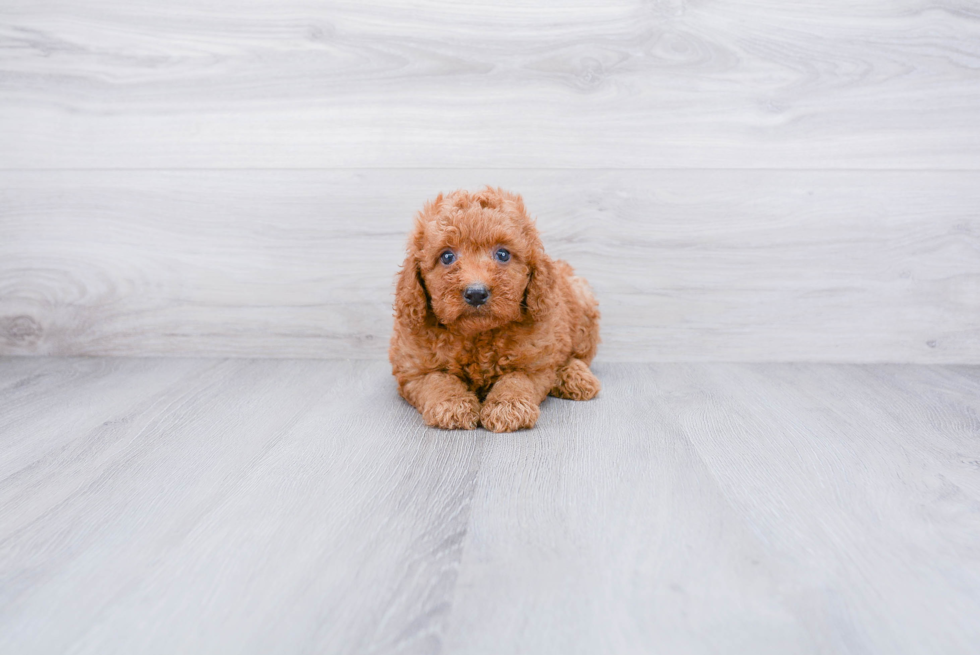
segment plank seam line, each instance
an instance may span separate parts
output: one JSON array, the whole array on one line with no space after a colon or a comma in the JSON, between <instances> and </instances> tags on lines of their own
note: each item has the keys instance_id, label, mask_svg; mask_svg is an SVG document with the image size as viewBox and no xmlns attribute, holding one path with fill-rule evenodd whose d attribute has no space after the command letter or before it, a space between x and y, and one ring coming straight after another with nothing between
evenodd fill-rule
<instances>
[{"instance_id":1,"label":"plank seam line","mask_svg":"<svg viewBox=\"0 0 980 655\"><path fill-rule=\"evenodd\" d=\"M980 173L980 168L827 168L783 168L765 167L757 168L737 167L614 167L581 168L524 166L502 167L473 167L440 166L436 167L258 167L254 168L232 167L189 167L185 168L155 167L29 168L0 168L0 173L109 172L273 172L318 172L419 171L514 171L605 172L759 172L806 173L862 172L871 173Z\"/></svg>"}]
</instances>

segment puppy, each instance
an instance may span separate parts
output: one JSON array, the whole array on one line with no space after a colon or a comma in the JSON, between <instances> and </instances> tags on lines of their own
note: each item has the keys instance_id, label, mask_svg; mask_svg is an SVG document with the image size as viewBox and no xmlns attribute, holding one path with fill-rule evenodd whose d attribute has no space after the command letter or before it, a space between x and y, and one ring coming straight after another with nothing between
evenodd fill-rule
<instances>
[{"instance_id":1,"label":"puppy","mask_svg":"<svg viewBox=\"0 0 980 655\"><path fill-rule=\"evenodd\" d=\"M456 191L427 203L417 217L408 242L408 254L396 282L395 323L388 353L401 396L418 409L427 424L444 429L472 429L479 425L498 433L533 427L539 416L539 404L547 395L583 401L596 397L601 385L588 367L599 344L599 314L596 301L586 281L576 276L567 262L550 259L544 252L537 230L519 195L488 187L478 192Z\"/></svg>"}]
</instances>

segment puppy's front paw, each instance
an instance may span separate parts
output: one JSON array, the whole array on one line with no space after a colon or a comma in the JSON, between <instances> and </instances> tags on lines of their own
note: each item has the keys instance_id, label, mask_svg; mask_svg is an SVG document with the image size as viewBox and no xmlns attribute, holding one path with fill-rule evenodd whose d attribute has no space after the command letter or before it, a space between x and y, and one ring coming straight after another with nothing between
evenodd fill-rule
<instances>
[{"instance_id":1,"label":"puppy's front paw","mask_svg":"<svg viewBox=\"0 0 980 655\"><path fill-rule=\"evenodd\" d=\"M530 428L534 426L540 414L538 405L527 399L518 398L507 400L488 400L484 405L480 413L480 422L483 427L494 432L509 432L525 428Z\"/></svg>"},{"instance_id":2,"label":"puppy's front paw","mask_svg":"<svg viewBox=\"0 0 980 655\"><path fill-rule=\"evenodd\" d=\"M422 414L425 421L428 425L444 429L465 429L470 430L476 428L480 417L480 404L475 395L469 395L442 400L426 407Z\"/></svg>"}]
</instances>

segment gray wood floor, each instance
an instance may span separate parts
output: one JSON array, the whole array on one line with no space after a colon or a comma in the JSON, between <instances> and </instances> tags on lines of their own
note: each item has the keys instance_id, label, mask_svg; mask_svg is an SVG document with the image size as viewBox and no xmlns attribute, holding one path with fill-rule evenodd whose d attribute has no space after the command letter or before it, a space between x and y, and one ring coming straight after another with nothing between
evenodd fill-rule
<instances>
[{"instance_id":1,"label":"gray wood floor","mask_svg":"<svg viewBox=\"0 0 980 655\"><path fill-rule=\"evenodd\" d=\"M980 636L980 368L963 366L732 364L597 364L604 393L589 404L547 399L538 428L511 435L428 430L396 394L385 363L356 361L0 358L0 651L7 653L255 652L414 653L973 653Z\"/></svg>"}]
</instances>

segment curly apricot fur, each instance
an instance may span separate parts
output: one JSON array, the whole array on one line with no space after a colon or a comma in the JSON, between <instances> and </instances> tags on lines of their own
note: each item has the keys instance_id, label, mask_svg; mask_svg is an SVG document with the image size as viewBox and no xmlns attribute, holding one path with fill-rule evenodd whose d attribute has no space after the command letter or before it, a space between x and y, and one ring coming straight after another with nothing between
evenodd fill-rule
<instances>
[{"instance_id":1,"label":"curly apricot fur","mask_svg":"<svg viewBox=\"0 0 980 655\"><path fill-rule=\"evenodd\" d=\"M419 410L427 424L446 429L472 429L478 424L497 433L533 427L539 415L539 404L548 395L587 401L599 392L600 384L588 367L599 344L599 314L596 301L585 280L576 276L567 262L550 259L543 250L539 234L519 195L488 187L477 192L457 191L428 202L418 214L408 242L407 256L396 281L395 322L389 353L400 394ZM486 304L474 308L465 302L462 291L474 283L482 283L491 293ZM494 255L502 247L511 255L505 262ZM449 249L455 256L448 265L440 257Z\"/></svg>"}]
</instances>

